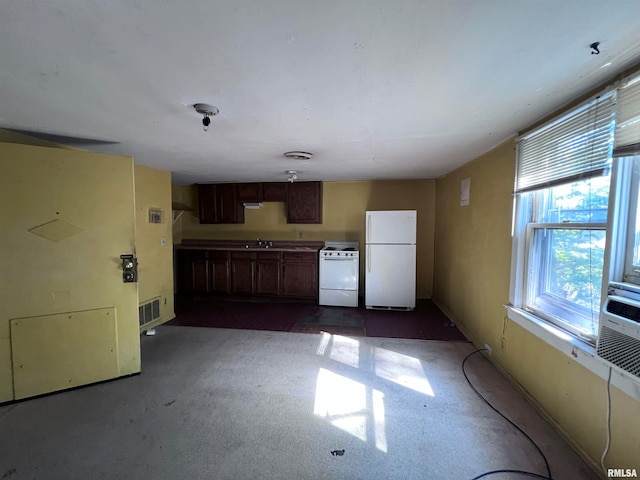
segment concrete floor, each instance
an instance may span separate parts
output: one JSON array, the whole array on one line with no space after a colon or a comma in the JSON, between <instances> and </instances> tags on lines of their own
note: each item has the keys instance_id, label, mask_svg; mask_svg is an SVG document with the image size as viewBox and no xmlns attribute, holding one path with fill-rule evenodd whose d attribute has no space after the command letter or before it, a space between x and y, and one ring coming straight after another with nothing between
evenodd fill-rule
<instances>
[{"instance_id":1,"label":"concrete floor","mask_svg":"<svg viewBox=\"0 0 640 480\"><path fill-rule=\"evenodd\" d=\"M0 407L0 478L9 480L28 479L343 479L471 479L487 471L497 469L519 469L545 475L544 463L529 441L485 405L469 388L459 368L464 357L474 349L470 343L356 337L260 331L164 326L157 329L157 336L142 337L143 371L141 375ZM589 480L598 478L488 361L477 353L467 363L468 374L479 390L537 441L549 460L554 480ZM527 478L500 474L490 479Z\"/></svg>"}]
</instances>

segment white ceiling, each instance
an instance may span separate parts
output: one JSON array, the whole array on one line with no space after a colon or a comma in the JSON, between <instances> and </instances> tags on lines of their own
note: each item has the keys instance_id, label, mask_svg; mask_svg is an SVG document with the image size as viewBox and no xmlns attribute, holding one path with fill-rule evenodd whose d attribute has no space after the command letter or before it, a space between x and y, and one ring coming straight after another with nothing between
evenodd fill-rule
<instances>
[{"instance_id":1,"label":"white ceiling","mask_svg":"<svg viewBox=\"0 0 640 480\"><path fill-rule=\"evenodd\" d=\"M172 171L174 183L217 181L285 181L288 168L298 170L299 180L343 180L435 178L480 155L538 119L640 61L640 0L533 0L203 0L199 1L119 0L1 0L0 5L0 127L71 137L66 142L87 150L132 155L137 163ZM192 104L200 102L212 104L221 109L206 134ZM281 155L288 150L304 150L316 155L309 161L287 160ZM600 41L600 55L591 54L590 43Z\"/></svg>"}]
</instances>

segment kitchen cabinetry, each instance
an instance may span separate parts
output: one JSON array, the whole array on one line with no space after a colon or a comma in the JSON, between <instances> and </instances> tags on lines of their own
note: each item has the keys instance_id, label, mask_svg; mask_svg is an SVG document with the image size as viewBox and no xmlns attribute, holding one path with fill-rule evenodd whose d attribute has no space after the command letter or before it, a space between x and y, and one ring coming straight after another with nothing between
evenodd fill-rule
<instances>
[{"instance_id":1,"label":"kitchen cabinetry","mask_svg":"<svg viewBox=\"0 0 640 480\"><path fill-rule=\"evenodd\" d=\"M248 252L231 252L231 293L237 295L253 295L255 292L255 268L254 253L246 251Z\"/></svg>"},{"instance_id":2,"label":"kitchen cabinetry","mask_svg":"<svg viewBox=\"0 0 640 480\"><path fill-rule=\"evenodd\" d=\"M199 200L199 218L201 224L218 224L222 223L235 224L244 223L245 219L243 202L286 202L287 223L294 224L307 224L322 223L322 182L311 181L290 183L279 182L251 183L198 184Z\"/></svg>"},{"instance_id":3,"label":"kitchen cabinetry","mask_svg":"<svg viewBox=\"0 0 640 480\"><path fill-rule=\"evenodd\" d=\"M278 296L280 293L281 252L257 252L256 256L255 285L256 287L255 294L265 296Z\"/></svg>"},{"instance_id":4,"label":"kitchen cabinetry","mask_svg":"<svg viewBox=\"0 0 640 480\"><path fill-rule=\"evenodd\" d=\"M241 183L237 184L237 197L240 202L286 202L286 189L288 184L284 182L266 182L262 183L257 182L253 183Z\"/></svg>"},{"instance_id":5,"label":"kitchen cabinetry","mask_svg":"<svg viewBox=\"0 0 640 480\"><path fill-rule=\"evenodd\" d=\"M207 293L223 295L277 297L284 297L313 301L318 299L318 252L315 248L299 250L294 248L242 249L237 247L228 249L199 247L201 248L178 248L176 252L177 292L181 294Z\"/></svg>"},{"instance_id":6,"label":"kitchen cabinetry","mask_svg":"<svg viewBox=\"0 0 640 480\"><path fill-rule=\"evenodd\" d=\"M208 251L208 270L207 270L209 281L209 292L214 293L228 294L230 290L229 252L221 251Z\"/></svg>"},{"instance_id":7,"label":"kitchen cabinetry","mask_svg":"<svg viewBox=\"0 0 640 480\"><path fill-rule=\"evenodd\" d=\"M229 293L229 257L228 252L220 251L190 250L178 250L177 257L177 288L179 293Z\"/></svg>"},{"instance_id":8,"label":"kitchen cabinetry","mask_svg":"<svg viewBox=\"0 0 640 480\"><path fill-rule=\"evenodd\" d=\"M279 182L270 182L262 184L263 194L263 201L268 202L286 202L286 190L289 183Z\"/></svg>"},{"instance_id":9,"label":"kitchen cabinetry","mask_svg":"<svg viewBox=\"0 0 640 480\"><path fill-rule=\"evenodd\" d=\"M244 208L237 195L237 184L198 184L199 200L199 211L200 223L244 223Z\"/></svg>"},{"instance_id":10,"label":"kitchen cabinetry","mask_svg":"<svg viewBox=\"0 0 640 480\"><path fill-rule=\"evenodd\" d=\"M283 251L282 270L282 295L287 297L306 298L317 298L318 290L318 264L316 252L291 252Z\"/></svg>"},{"instance_id":11,"label":"kitchen cabinetry","mask_svg":"<svg viewBox=\"0 0 640 480\"><path fill-rule=\"evenodd\" d=\"M237 189L238 201L243 202L259 202L263 201L263 183L241 183L237 185Z\"/></svg>"},{"instance_id":12,"label":"kitchen cabinetry","mask_svg":"<svg viewBox=\"0 0 640 480\"><path fill-rule=\"evenodd\" d=\"M287 223L298 224L307 224L322 223L322 182L294 182L287 186L286 200L287 216Z\"/></svg>"}]
</instances>

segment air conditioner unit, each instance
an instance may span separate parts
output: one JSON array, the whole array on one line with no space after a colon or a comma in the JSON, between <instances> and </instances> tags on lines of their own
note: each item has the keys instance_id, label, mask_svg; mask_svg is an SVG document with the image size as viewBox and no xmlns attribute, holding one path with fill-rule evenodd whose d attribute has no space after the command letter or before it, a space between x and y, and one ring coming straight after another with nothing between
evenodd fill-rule
<instances>
[{"instance_id":1,"label":"air conditioner unit","mask_svg":"<svg viewBox=\"0 0 640 480\"><path fill-rule=\"evenodd\" d=\"M615 367L633 375L640 381L640 288L634 285L618 283L610 283L608 291L608 295L604 303L600 322L599 333L596 351L597 355Z\"/></svg>"}]
</instances>

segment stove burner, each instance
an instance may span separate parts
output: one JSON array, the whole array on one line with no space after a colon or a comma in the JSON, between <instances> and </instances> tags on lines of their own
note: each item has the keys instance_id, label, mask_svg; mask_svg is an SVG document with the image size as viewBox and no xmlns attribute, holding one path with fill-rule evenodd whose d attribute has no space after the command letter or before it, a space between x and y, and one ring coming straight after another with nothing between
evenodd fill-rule
<instances>
[{"instance_id":1,"label":"stove burner","mask_svg":"<svg viewBox=\"0 0 640 480\"><path fill-rule=\"evenodd\" d=\"M334 251L337 249L334 247L325 247L324 250L327 251Z\"/></svg>"},{"instance_id":2,"label":"stove burner","mask_svg":"<svg viewBox=\"0 0 640 480\"><path fill-rule=\"evenodd\" d=\"M349 248L345 248L341 251L356 251L356 248L351 247Z\"/></svg>"}]
</instances>

